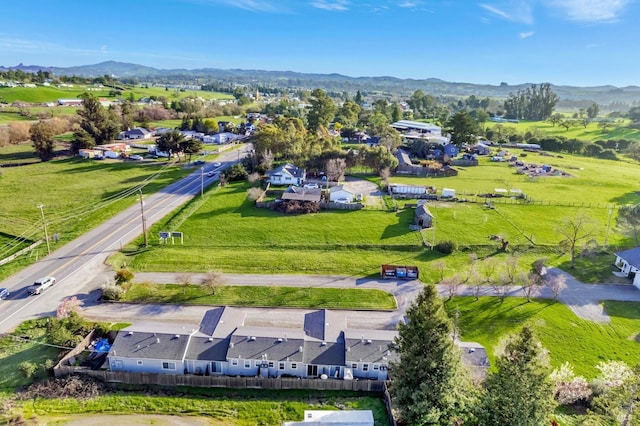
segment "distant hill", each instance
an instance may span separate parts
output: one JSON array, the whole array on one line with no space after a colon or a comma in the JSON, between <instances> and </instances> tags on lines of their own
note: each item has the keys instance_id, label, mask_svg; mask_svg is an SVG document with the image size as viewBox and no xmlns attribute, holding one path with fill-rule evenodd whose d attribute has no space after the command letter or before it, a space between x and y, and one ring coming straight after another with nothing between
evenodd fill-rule
<instances>
[{"instance_id":1,"label":"distant hill","mask_svg":"<svg viewBox=\"0 0 640 426\"><path fill-rule=\"evenodd\" d=\"M122 79L134 79L141 81L168 83L186 83L193 84L194 80L201 84L215 81L230 84L259 85L265 87L296 89L308 89L318 87L331 91L353 93L357 90L395 97L407 97L417 89L436 96L442 95L505 98L508 94L529 87L532 83L526 83L515 85L490 85L450 82L434 78L424 79L401 79L389 76L373 77L351 77L339 74L324 74L302 73L290 71L277 71L205 68L201 69L159 69L136 64L111 61L96 64L62 68L20 64L14 67L4 67L0 66L0 70L20 69L26 72L36 72L41 69L51 71L55 75L74 75L86 77L97 77L105 75L112 75ZM580 87L576 86L561 86L552 84L553 91L565 102L596 102L602 105L613 103L630 104L640 101L640 87L636 86L619 87L611 86Z\"/></svg>"}]
</instances>

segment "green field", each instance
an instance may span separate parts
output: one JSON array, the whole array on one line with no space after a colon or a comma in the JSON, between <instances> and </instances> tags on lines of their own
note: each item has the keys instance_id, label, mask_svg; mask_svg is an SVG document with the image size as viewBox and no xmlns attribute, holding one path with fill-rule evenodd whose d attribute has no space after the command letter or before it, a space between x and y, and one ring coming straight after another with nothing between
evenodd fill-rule
<instances>
[{"instance_id":1,"label":"green field","mask_svg":"<svg viewBox=\"0 0 640 426\"><path fill-rule=\"evenodd\" d=\"M67 87L39 86L35 88L13 87L0 87L0 102L9 103L20 101L31 103L36 103L55 102L60 98L77 98L89 88L94 89L92 86L77 85L73 87ZM142 97L159 96L165 96L169 101L189 97L200 97L206 100L221 99L233 99L232 95L223 93L188 90L183 91L172 89L166 90L162 87L152 87L150 88L126 86L126 89L122 91L121 97L127 100L131 92L136 100ZM102 98L114 98L110 96L111 87L104 87L99 90L91 90L91 93Z\"/></svg>"},{"instance_id":2,"label":"green field","mask_svg":"<svg viewBox=\"0 0 640 426\"><path fill-rule=\"evenodd\" d=\"M149 126L152 127L179 128L182 122L182 119L173 119L169 120L153 121L149 123ZM245 121L242 117L234 116L219 116L215 117L204 117L203 120L213 119L216 123L219 121L225 121L232 122L237 125Z\"/></svg>"},{"instance_id":3,"label":"green field","mask_svg":"<svg viewBox=\"0 0 640 426\"><path fill-rule=\"evenodd\" d=\"M640 351L640 303L604 301L604 309L611 318L611 324L600 324L578 318L565 305L546 300L527 301L521 298L508 298L502 303L499 298L483 297L476 301L471 297L457 297L445 303L450 315L457 309L459 313L459 328L462 341L475 341L485 346L493 365L494 351L506 335L517 331L525 324L531 325L543 345L549 352L552 367L557 367L568 360L574 367L576 374L583 375L588 379L594 378L598 372L595 367L599 362L609 360L620 360L632 365L637 364Z\"/></svg>"},{"instance_id":4,"label":"green field","mask_svg":"<svg viewBox=\"0 0 640 426\"><path fill-rule=\"evenodd\" d=\"M0 232L10 236L21 236L34 240L42 239L42 229L39 205L43 205L50 236L58 233L60 244L72 240L138 200L136 193L126 193L140 186L145 194L155 192L191 171L178 166L168 166L162 161L149 165L118 160L99 161L70 158L18 167L9 167L1 169L0 184L0 197L3 201L0 213ZM9 161L18 157L22 161L32 156L29 145L0 148L0 162ZM35 260L36 252L0 268L0 277L5 277ZM4 243L0 248L0 259L12 253L12 246ZM45 252L44 245L38 249L41 257Z\"/></svg>"},{"instance_id":5,"label":"green field","mask_svg":"<svg viewBox=\"0 0 640 426\"><path fill-rule=\"evenodd\" d=\"M120 301L131 303L159 303L183 305L242 306L270 306L316 309L393 310L398 307L392 294L380 290L364 289L302 288L297 287L229 286L219 286L213 295L207 288L200 285L160 284L152 284L138 283L132 285Z\"/></svg>"},{"instance_id":6,"label":"green field","mask_svg":"<svg viewBox=\"0 0 640 426\"><path fill-rule=\"evenodd\" d=\"M608 127L606 131L602 130L597 122L591 122L585 127L581 124L577 122L568 130L558 125L553 126L549 121L527 121L523 120L518 123L500 123L486 122L481 124L483 128L492 128L499 124L503 128L510 128L515 129L516 133L523 135L528 131L536 133L543 137L548 137L561 136L570 139L578 139L592 142L598 140L623 139L640 141L640 130L627 128L628 120L624 120L620 122L613 123Z\"/></svg>"}]
</instances>

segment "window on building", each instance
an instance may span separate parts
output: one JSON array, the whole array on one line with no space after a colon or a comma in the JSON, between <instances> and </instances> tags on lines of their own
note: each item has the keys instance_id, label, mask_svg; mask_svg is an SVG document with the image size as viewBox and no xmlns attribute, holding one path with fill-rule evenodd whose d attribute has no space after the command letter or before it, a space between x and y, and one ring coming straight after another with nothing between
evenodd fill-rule
<instances>
[{"instance_id":1,"label":"window on building","mask_svg":"<svg viewBox=\"0 0 640 426\"><path fill-rule=\"evenodd\" d=\"M249 360L245 360L244 364L244 368L248 369L249 368L251 367L251 361Z\"/></svg>"},{"instance_id":2,"label":"window on building","mask_svg":"<svg viewBox=\"0 0 640 426\"><path fill-rule=\"evenodd\" d=\"M233 366L238 366L238 360L234 359L235 360L231 360L232 367Z\"/></svg>"},{"instance_id":3,"label":"window on building","mask_svg":"<svg viewBox=\"0 0 640 426\"><path fill-rule=\"evenodd\" d=\"M358 368L358 364L356 363L352 363L352 367L353 369L357 369Z\"/></svg>"},{"instance_id":4,"label":"window on building","mask_svg":"<svg viewBox=\"0 0 640 426\"><path fill-rule=\"evenodd\" d=\"M143 365L143 361L141 360L137 360L137 365Z\"/></svg>"},{"instance_id":5,"label":"window on building","mask_svg":"<svg viewBox=\"0 0 640 426\"><path fill-rule=\"evenodd\" d=\"M269 362L268 364L269 368L273 368L274 366L274 362Z\"/></svg>"},{"instance_id":6,"label":"window on building","mask_svg":"<svg viewBox=\"0 0 640 426\"><path fill-rule=\"evenodd\" d=\"M280 362L279 365L279 370L284 370L285 368L285 364L284 362Z\"/></svg>"},{"instance_id":7,"label":"window on building","mask_svg":"<svg viewBox=\"0 0 640 426\"><path fill-rule=\"evenodd\" d=\"M373 364L373 370L379 370L379 365L377 364Z\"/></svg>"},{"instance_id":8,"label":"window on building","mask_svg":"<svg viewBox=\"0 0 640 426\"><path fill-rule=\"evenodd\" d=\"M292 363L291 366L292 369L297 369L297 363Z\"/></svg>"},{"instance_id":9,"label":"window on building","mask_svg":"<svg viewBox=\"0 0 640 426\"><path fill-rule=\"evenodd\" d=\"M362 370L366 372L367 370L368 372L369 367L370 366L366 363L364 363L362 369Z\"/></svg>"},{"instance_id":10,"label":"window on building","mask_svg":"<svg viewBox=\"0 0 640 426\"><path fill-rule=\"evenodd\" d=\"M163 362L162 364L162 368L166 370L175 370L176 368L176 364L173 362Z\"/></svg>"}]
</instances>

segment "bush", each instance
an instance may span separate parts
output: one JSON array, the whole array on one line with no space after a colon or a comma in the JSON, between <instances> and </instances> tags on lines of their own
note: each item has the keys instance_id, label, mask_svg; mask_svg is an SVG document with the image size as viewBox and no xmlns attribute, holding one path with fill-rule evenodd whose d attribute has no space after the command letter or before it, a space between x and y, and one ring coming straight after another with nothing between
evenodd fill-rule
<instances>
[{"instance_id":1,"label":"bush","mask_svg":"<svg viewBox=\"0 0 640 426\"><path fill-rule=\"evenodd\" d=\"M111 285L103 287L102 292L102 298L105 300L120 300L122 297L124 293L124 289L116 285Z\"/></svg>"},{"instance_id":2,"label":"bush","mask_svg":"<svg viewBox=\"0 0 640 426\"><path fill-rule=\"evenodd\" d=\"M116 284L120 285L131 282L133 280L134 276L133 272L125 268L124 268L117 271L114 278Z\"/></svg>"},{"instance_id":3,"label":"bush","mask_svg":"<svg viewBox=\"0 0 640 426\"><path fill-rule=\"evenodd\" d=\"M32 378L38 370L38 366L34 363L27 361L25 361L19 364L19 370L28 378Z\"/></svg>"},{"instance_id":4,"label":"bush","mask_svg":"<svg viewBox=\"0 0 640 426\"><path fill-rule=\"evenodd\" d=\"M457 242L456 242L452 240L448 240L444 241L441 241L436 244L435 249L439 252L445 254L450 254L456 251L457 249Z\"/></svg>"}]
</instances>

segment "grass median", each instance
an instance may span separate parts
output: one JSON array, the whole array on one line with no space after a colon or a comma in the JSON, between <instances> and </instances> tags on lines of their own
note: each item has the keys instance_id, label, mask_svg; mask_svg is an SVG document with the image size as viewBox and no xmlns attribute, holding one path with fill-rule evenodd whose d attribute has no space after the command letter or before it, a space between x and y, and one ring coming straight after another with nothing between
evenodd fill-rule
<instances>
[{"instance_id":1,"label":"grass median","mask_svg":"<svg viewBox=\"0 0 640 426\"><path fill-rule=\"evenodd\" d=\"M389 310L397 309L396 299L390 293L374 289L311 288L270 286L220 286L213 294L210 289L199 285L133 283L120 301L131 303L159 303L189 305L211 305L218 306L222 305L237 306L306 308L313 309Z\"/></svg>"}]
</instances>

